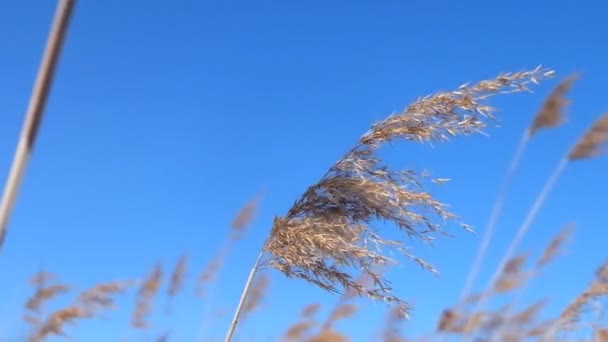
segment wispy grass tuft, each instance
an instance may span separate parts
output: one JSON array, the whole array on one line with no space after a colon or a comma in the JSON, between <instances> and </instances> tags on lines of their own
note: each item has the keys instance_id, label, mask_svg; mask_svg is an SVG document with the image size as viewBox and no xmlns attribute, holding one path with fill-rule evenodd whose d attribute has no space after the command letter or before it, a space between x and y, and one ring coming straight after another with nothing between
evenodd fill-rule
<instances>
[{"instance_id":1,"label":"wispy grass tuft","mask_svg":"<svg viewBox=\"0 0 608 342\"><path fill-rule=\"evenodd\" d=\"M163 276L163 269L161 264L159 262L154 268L148 276L143 282L139 290L135 309L132 316L132 327L139 329L144 329L149 328L148 317L152 310L152 303L160 288Z\"/></svg>"},{"instance_id":2,"label":"wispy grass tuft","mask_svg":"<svg viewBox=\"0 0 608 342\"><path fill-rule=\"evenodd\" d=\"M445 223L456 218L440 201L424 190L425 176L414 171L393 171L375 153L382 144L400 139L421 142L440 142L454 136L478 133L486 126L486 120L492 118L495 109L484 103L489 97L500 94L527 91L530 83L551 76L554 72L540 68L530 71L499 75L494 79L460 87L452 92L442 92L419 99L399 114L393 115L372 126L371 130L361 137L358 143L332 166L326 174L300 197L286 215L275 219L271 234L264 247L270 255L270 265L290 277L301 278L329 291L351 291L374 299L400 304L405 302L393 292L387 280L373 269L380 265L390 265L394 261L381 251L386 248L395 251L417 263L425 269L436 272L429 263L411 254L402 242L385 239L371 226L373 221L382 221L394 224L409 237L427 241L442 230ZM374 280L375 288L365 288L353 280L349 270L356 268Z\"/></svg>"}]
</instances>

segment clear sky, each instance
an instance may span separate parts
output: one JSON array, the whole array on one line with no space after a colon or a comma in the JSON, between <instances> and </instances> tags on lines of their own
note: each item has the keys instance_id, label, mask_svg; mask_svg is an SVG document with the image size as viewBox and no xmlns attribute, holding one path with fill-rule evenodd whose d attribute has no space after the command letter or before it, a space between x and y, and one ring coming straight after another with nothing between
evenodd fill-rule
<instances>
[{"instance_id":1,"label":"clear sky","mask_svg":"<svg viewBox=\"0 0 608 342\"><path fill-rule=\"evenodd\" d=\"M566 149L607 107L608 62L606 6L602 1L268 1L106 1L79 1L33 158L29 166L0 259L0 337L19 342L21 305L30 290L24 286L28 277L43 266L79 288L104 280L142 276L158 260L170 267L184 251L192 257L190 281L220 248L235 212L261 189L267 190L253 227L226 260L213 308L231 310L275 214L283 214L300 194L323 173L373 123L421 96L497 75L500 71L517 71L543 65L556 69L560 77L579 71L583 76L573 89L568 125L539 135L526 154L482 274L485 281L550 172ZM388 155L392 165L426 170L453 180L435 193L478 230L484 227L500 179L520 136L556 80L537 88L536 94L519 94L495 98L501 127L488 129L489 136L466 137L433 147L399 143ZM537 251L566 223L575 221L579 226L564 258L545 272L542 285L537 282L529 290L530 298L551 296L559 308L586 285L596 267L606 258L606 175L607 159L571 164L524 241L523 249ZM5 1L0 3L0 176L4 183L54 9L54 1ZM414 335L433 327L442 308L458 298L481 235L476 237L454 228L455 238L441 238L432 249L414 242L414 251L434 263L442 274L436 279L409 263L391 274L396 290L416 308L406 328ZM304 282L288 280L272 272L271 292L263 309L243 325L242 335L279 336L307 302L322 302L330 307L335 300ZM199 331L205 303L188 294L177 300L172 318L155 317L157 331L173 326L175 341L191 341ZM107 341L129 335L124 314L72 330L77 341ZM359 341L366 341L380 328L384 307L367 303L355 319L340 326ZM219 336L229 323L227 316L213 324L211 333ZM124 312L132 309L131 297L119 302ZM151 336L144 334L135 339L144 341Z\"/></svg>"}]
</instances>

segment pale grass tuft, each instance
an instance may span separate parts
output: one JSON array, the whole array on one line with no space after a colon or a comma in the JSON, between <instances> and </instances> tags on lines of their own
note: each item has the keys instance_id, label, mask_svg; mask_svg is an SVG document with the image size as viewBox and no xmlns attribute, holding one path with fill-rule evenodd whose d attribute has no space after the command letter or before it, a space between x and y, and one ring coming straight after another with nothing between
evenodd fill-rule
<instances>
[{"instance_id":1,"label":"pale grass tuft","mask_svg":"<svg viewBox=\"0 0 608 342\"><path fill-rule=\"evenodd\" d=\"M50 285L37 289L33 296L27 300L26 304L26 308L32 311L39 311L44 303L45 302L51 300L60 295L70 290L71 288L70 286L62 284L53 284L55 285Z\"/></svg>"},{"instance_id":2,"label":"pale grass tuft","mask_svg":"<svg viewBox=\"0 0 608 342\"><path fill-rule=\"evenodd\" d=\"M163 275L162 264L157 264L147 278L143 282L139 290L135 309L132 316L131 325L135 328L142 329L150 327L146 319L151 312L152 308L152 302L159 290Z\"/></svg>"},{"instance_id":3,"label":"pale grass tuft","mask_svg":"<svg viewBox=\"0 0 608 342\"><path fill-rule=\"evenodd\" d=\"M134 282L127 282L115 281L111 282L98 284L87 290L81 292L72 304L64 308L54 311L45 318L40 315L38 317L30 316L26 316L26 321L32 325L32 329L29 337L29 341L34 342L42 341L53 335L67 337L64 330L66 326L70 324L74 325L78 321L84 319L90 319L100 315L102 311L114 308L114 302L113 295L124 292ZM34 308L27 307L35 311L39 310L40 306L34 306Z\"/></svg>"},{"instance_id":4,"label":"pale grass tuft","mask_svg":"<svg viewBox=\"0 0 608 342\"><path fill-rule=\"evenodd\" d=\"M197 288L196 292L198 296L203 297L206 295L205 286L207 285L215 279L216 279L218 273L229 250L228 248L223 248L206 266L201 273L198 279Z\"/></svg>"},{"instance_id":5,"label":"pale grass tuft","mask_svg":"<svg viewBox=\"0 0 608 342\"><path fill-rule=\"evenodd\" d=\"M599 119L593 125L576 144L568 156L568 160L576 160L592 158L598 156L604 152L601 149L608 139L608 112Z\"/></svg>"},{"instance_id":6,"label":"pale grass tuft","mask_svg":"<svg viewBox=\"0 0 608 342\"><path fill-rule=\"evenodd\" d=\"M555 87L535 117L528 131L530 136L534 135L538 130L546 128L553 128L563 123L565 117L564 112L565 107L570 104L569 100L565 98L566 95L572 86L574 82L578 79L578 75L570 75Z\"/></svg>"},{"instance_id":7,"label":"pale grass tuft","mask_svg":"<svg viewBox=\"0 0 608 342\"><path fill-rule=\"evenodd\" d=\"M575 226L574 224L568 224L561 230L559 234L555 236L543 252L537 263L537 269L553 261L560 252L564 244L570 237Z\"/></svg>"},{"instance_id":8,"label":"pale grass tuft","mask_svg":"<svg viewBox=\"0 0 608 342\"><path fill-rule=\"evenodd\" d=\"M529 275L524 269L525 263L528 258L528 254L521 254L508 261L503 270L503 271L493 286L491 291L495 294L510 292L521 287L527 279Z\"/></svg>"},{"instance_id":9,"label":"pale grass tuft","mask_svg":"<svg viewBox=\"0 0 608 342\"><path fill-rule=\"evenodd\" d=\"M390 249L415 261L425 269L434 270L428 263L410 254L402 242L383 239L370 224L377 220L392 223L407 235L425 241L432 241L432 234L443 234L442 225L456 217L422 188L425 176L413 171L393 171L375 154L381 145L398 139L429 143L447 140L451 136L479 133L486 125L485 120L493 117L494 108L481 102L496 94L527 91L529 83L553 75L540 67L532 71L500 75L494 79L460 87L455 91L438 93L418 100L403 111L376 124L315 184L303 194L285 216L275 218L270 236L263 249L270 254L270 265L290 277L302 278L328 291L348 291L391 303L404 303L393 292L386 279L373 271L373 267L395 263L381 249ZM354 281L350 273L353 267L374 278L374 288L366 289Z\"/></svg>"},{"instance_id":10,"label":"pale grass tuft","mask_svg":"<svg viewBox=\"0 0 608 342\"><path fill-rule=\"evenodd\" d=\"M182 288L184 279L187 271L188 265L188 255L184 255L179 258L171 275L170 282L167 294L171 297L175 297L179 292Z\"/></svg>"},{"instance_id":11,"label":"pale grass tuft","mask_svg":"<svg viewBox=\"0 0 608 342\"><path fill-rule=\"evenodd\" d=\"M604 272L608 272L608 262L601 266L597 273L600 277L596 277L596 280L591 283L589 287L575 298L562 312L560 316L560 320L561 328L572 329L575 323L579 321L581 315L584 309L591 300L608 295L608 282L603 278L601 276Z\"/></svg>"},{"instance_id":12,"label":"pale grass tuft","mask_svg":"<svg viewBox=\"0 0 608 342\"><path fill-rule=\"evenodd\" d=\"M46 303L71 290L70 286L60 283L54 284L50 283L56 279L56 275L52 273L44 271L40 271L33 276L28 282L37 289L25 303L26 312L23 317L23 320L30 325L33 330L30 333L29 341L40 341L53 332L50 330L57 330L57 323L55 318L49 325L49 321L44 319L43 314L43 307Z\"/></svg>"},{"instance_id":13,"label":"pale grass tuft","mask_svg":"<svg viewBox=\"0 0 608 342\"><path fill-rule=\"evenodd\" d=\"M100 309L114 309L114 296L125 292L129 288L135 285L135 281L126 280L128 281L115 281L104 283L100 283L85 291L80 294L77 301L81 305L91 311L96 311Z\"/></svg>"},{"instance_id":14,"label":"pale grass tuft","mask_svg":"<svg viewBox=\"0 0 608 342\"><path fill-rule=\"evenodd\" d=\"M35 287L36 290L31 297L27 299L25 306L28 310L38 313L40 312L44 303L53 299L60 295L68 291L72 288L65 284L57 283L59 284L49 284L56 279L56 274L44 271L40 271L30 278L29 284Z\"/></svg>"},{"instance_id":15,"label":"pale grass tuft","mask_svg":"<svg viewBox=\"0 0 608 342\"><path fill-rule=\"evenodd\" d=\"M523 286L524 283L528 278L530 274L524 270L525 263L529 257L528 253L524 253L513 257L506 263L499 275L490 288L481 293L472 295L463 303L478 303L496 295L510 292Z\"/></svg>"},{"instance_id":16,"label":"pale grass tuft","mask_svg":"<svg viewBox=\"0 0 608 342\"><path fill-rule=\"evenodd\" d=\"M246 204L239 212L235 217L232 223L233 236L231 237L235 240L241 239L243 234L249 226L253 219L256 212L257 212L259 203L261 199L262 194L260 193Z\"/></svg>"},{"instance_id":17,"label":"pale grass tuft","mask_svg":"<svg viewBox=\"0 0 608 342\"><path fill-rule=\"evenodd\" d=\"M39 328L32 333L29 338L29 342L38 342L43 340L52 335L68 337L64 331L65 324L73 324L78 320L92 317L90 311L78 306L71 306L52 313L45 322L42 323Z\"/></svg>"}]
</instances>

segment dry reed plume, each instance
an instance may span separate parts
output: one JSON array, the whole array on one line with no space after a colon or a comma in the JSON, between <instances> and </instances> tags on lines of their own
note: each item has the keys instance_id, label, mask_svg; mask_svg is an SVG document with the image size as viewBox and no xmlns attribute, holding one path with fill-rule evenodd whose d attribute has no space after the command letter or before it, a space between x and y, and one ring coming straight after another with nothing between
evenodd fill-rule
<instances>
[{"instance_id":1,"label":"dry reed plume","mask_svg":"<svg viewBox=\"0 0 608 342\"><path fill-rule=\"evenodd\" d=\"M188 267L188 255L182 255L177 261L173 270L170 277L169 284L167 291L168 300L166 311L171 313L171 307L172 301L178 294L182 289Z\"/></svg>"},{"instance_id":2,"label":"dry reed plume","mask_svg":"<svg viewBox=\"0 0 608 342\"><path fill-rule=\"evenodd\" d=\"M575 145L574 147L568 155L568 160L574 161L575 160L579 160L591 158L601 155L605 150L602 150L603 146L608 140L608 112L595 122L595 123Z\"/></svg>"},{"instance_id":3,"label":"dry reed plume","mask_svg":"<svg viewBox=\"0 0 608 342\"><path fill-rule=\"evenodd\" d=\"M568 224L552 239L548 246L544 249L543 253L539 259L536 268L539 269L553 261L557 255L561 253L562 248L565 243L571 236L575 226L574 224Z\"/></svg>"},{"instance_id":4,"label":"dry reed plume","mask_svg":"<svg viewBox=\"0 0 608 342\"><path fill-rule=\"evenodd\" d=\"M53 299L59 295L64 293L70 290L70 286L63 284L48 284L56 278L56 275L50 272L40 271L33 276L30 280L30 284L36 288L36 290L32 297L28 299L25 306L30 311L37 313L41 311L44 303Z\"/></svg>"},{"instance_id":5,"label":"dry reed plume","mask_svg":"<svg viewBox=\"0 0 608 342\"><path fill-rule=\"evenodd\" d=\"M152 308L152 302L159 290L163 275L162 264L157 264L147 278L143 282L139 290L136 306L132 316L132 326L139 329L149 328L149 324L147 321L148 316L151 312Z\"/></svg>"},{"instance_id":6,"label":"dry reed plume","mask_svg":"<svg viewBox=\"0 0 608 342\"><path fill-rule=\"evenodd\" d=\"M495 94L527 91L530 83L552 76L553 72L540 68L531 71L503 74L494 79L460 87L452 92L442 92L419 99L402 112L373 125L370 131L361 137L357 144L333 165L320 181L310 187L295 203L285 216L275 218L271 233L263 249L270 254L270 265L290 277L301 278L329 291L349 291L388 302L403 303L402 299L395 295L385 279L373 269L377 266L390 264L394 261L385 255L380 248L391 249L416 262L425 269L435 271L427 262L412 255L402 242L383 239L372 226L372 221L382 221L394 224L408 236L426 241L431 240L434 233L442 233L442 225L455 217L445 206L424 190L425 175L410 171L393 171L375 153L385 143L400 139L421 142L437 142L446 140L450 137L480 132L486 125L486 119L493 118L494 109L482 102ZM354 281L348 270L355 267L374 280L376 287L367 289Z\"/></svg>"},{"instance_id":7,"label":"dry reed plume","mask_svg":"<svg viewBox=\"0 0 608 342\"><path fill-rule=\"evenodd\" d=\"M547 98L528 129L527 133L531 136L535 135L539 130L549 128L554 128L561 124L565 121L565 108L572 102L565 97L570 90L574 82L578 79L578 75L570 75L556 86Z\"/></svg>"},{"instance_id":8,"label":"dry reed plume","mask_svg":"<svg viewBox=\"0 0 608 342\"><path fill-rule=\"evenodd\" d=\"M608 262L607 262L599 268L595 280L590 284L588 288L579 294L562 312L558 320L555 324L553 328L555 330L559 328L574 329L575 323L579 322L581 316L584 312L585 308L590 302L592 300L608 295Z\"/></svg>"},{"instance_id":9,"label":"dry reed plume","mask_svg":"<svg viewBox=\"0 0 608 342\"><path fill-rule=\"evenodd\" d=\"M171 275L169 288L168 289L168 293L169 297L175 297L182 288L188 265L188 255L183 255L177 262L175 267Z\"/></svg>"},{"instance_id":10,"label":"dry reed plume","mask_svg":"<svg viewBox=\"0 0 608 342\"><path fill-rule=\"evenodd\" d=\"M67 325L74 325L80 320L98 317L105 311L114 309L114 296L123 292L134 283L130 281L117 281L98 284L80 293L72 303L66 307L51 312L45 316L43 312L43 304L62 294L66 293L72 288L63 284L49 284L55 277L52 273L40 272L30 282L37 288L32 297L27 300L25 307L28 312L24 315L24 319L31 327L28 338L32 342L40 342L51 336L59 336L68 337L64 330Z\"/></svg>"}]
</instances>

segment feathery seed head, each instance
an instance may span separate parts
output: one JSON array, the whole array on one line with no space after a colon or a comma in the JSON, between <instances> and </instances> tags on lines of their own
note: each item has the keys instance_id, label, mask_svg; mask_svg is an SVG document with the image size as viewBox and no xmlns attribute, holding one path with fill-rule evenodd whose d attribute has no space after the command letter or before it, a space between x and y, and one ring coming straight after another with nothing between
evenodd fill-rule
<instances>
[{"instance_id":1,"label":"feathery seed head","mask_svg":"<svg viewBox=\"0 0 608 342\"><path fill-rule=\"evenodd\" d=\"M445 141L448 137L480 132L486 125L487 118L491 118L495 109L484 103L492 95L527 91L530 83L552 76L552 72L540 67L534 70L500 75L494 79L460 87L456 91L438 93L418 100L401 112L373 125L368 133L362 136L356 145L332 166L318 183L311 185L284 216L275 218L270 236L263 247L270 255L270 265L288 276L301 278L329 291L347 291L392 303L404 303L401 299L393 294L387 280L375 271L376 267L395 263L386 253L386 249L395 251L420 264L423 268L434 270L428 263L410 254L402 242L385 239L371 226L373 221L392 223L408 236L429 242L434 234L442 234L442 225L456 218L444 206L423 189L427 176L411 171L393 171L375 154L381 145L398 139L422 142ZM373 288L365 287L355 281L350 272L354 268L375 279Z\"/></svg>"},{"instance_id":2,"label":"feathery seed head","mask_svg":"<svg viewBox=\"0 0 608 342\"><path fill-rule=\"evenodd\" d=\"M568 157L569 160L578 160L596 157L604 152L601 149L608 139L608 112L599 119L593 125L574 146Z\"/></svg>"},{"instance_id":3,"label":"feathery seed head","mask_svg":"<svg viewBox=\"0 0 608 342\"><path fill-rule=\"evenodd\" d=\"M578 77L577 75L571 75L558 84L547 98L535 118L530 127L528 132L530 136L534 135L538 130L545 128L552 128L561 124L564 120L564 108L571 103L564 97Z\"/></svg>"}]
</instances>

